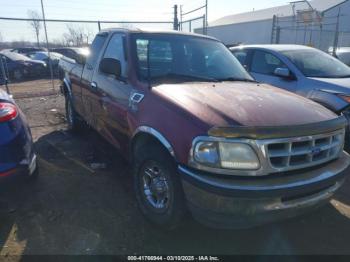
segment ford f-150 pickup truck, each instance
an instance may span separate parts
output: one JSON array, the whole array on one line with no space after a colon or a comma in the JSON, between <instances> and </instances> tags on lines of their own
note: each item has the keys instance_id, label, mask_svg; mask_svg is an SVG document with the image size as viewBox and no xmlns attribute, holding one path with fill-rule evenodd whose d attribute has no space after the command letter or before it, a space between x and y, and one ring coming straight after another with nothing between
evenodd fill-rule
<instances>
[{"instance_id":1,"label":"ford f-150 pickup truck","mask_svg":"<svg viewBox=\"0 0 350 262\"><path fill-rule=\"evenodd\" d=\"M348 171L349 157L343 150L346 119L307 99L280 89L255 82L238 61L222 43L211 37L173 32L153 32L137 30L111 29L99 32L92 43L89 56L80 63L70 63L66 60L62 89L66 99L67 122L71 131L80 131L85 121L116 148L132 163L135 193L141 212L152 222L162 227L173 228L180 224L188 209L194 218L209 226L226 228L249 227L307 212L327 202L344 181Z\"/></svg>"}]
</instances>

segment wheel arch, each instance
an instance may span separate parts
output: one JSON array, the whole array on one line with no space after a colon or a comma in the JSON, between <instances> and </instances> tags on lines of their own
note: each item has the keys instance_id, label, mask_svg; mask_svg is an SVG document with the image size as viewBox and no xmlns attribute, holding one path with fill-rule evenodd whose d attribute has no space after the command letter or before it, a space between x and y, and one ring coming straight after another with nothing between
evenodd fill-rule
<instances>
[{"instance_id":1,"label":"wheel arch","mask_svg":"<svg viewBox=\"0 0 350 262\"><path fill-rule=\"evenodd\" d=\"M131 161L134 158L135 154L140 147L149 143L157 143L166 149L166 150L172 158L176 161L176 156L175 151L173 147L169 141L165 138L165 136L155 129L151 127L145 126L139 126L135 131L132 138L131 143L130 157Z\"/></svg>"},{"instance_id":2,"label":"wheel arch","mask_svg":"<svg viewBox=\"0 0 350 262\"><path fill-rule=\"evenodd\" d=\"M61 90L62 92L65 96L68 95L71 97L72 95L71 87L71 83L69 79L65 77L64 77L62 85L62 90Z\"/></svg>"}]
</instances>

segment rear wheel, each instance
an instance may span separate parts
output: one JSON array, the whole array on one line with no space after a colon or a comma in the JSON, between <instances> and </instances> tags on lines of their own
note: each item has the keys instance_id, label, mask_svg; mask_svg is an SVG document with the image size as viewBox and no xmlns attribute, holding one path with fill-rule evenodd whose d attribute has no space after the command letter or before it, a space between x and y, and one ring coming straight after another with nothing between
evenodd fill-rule
<instances>
[{"instance_id":1,"label":"rear wheel","mask_svg":"<svg viewBox=\"0 0 350 262\"><path fill-rule=\"evenodd\" d=\"M68 127L69 130L73 132L78 132L82 130L84 122L80 119L73 106L71 100L67 95L65 100L66 112L66 116Z\"/></svg>"},{"instance_id":2,"label":"rear wheel","mask_svg":"<svg viewBox=\"0 0 350 262\"><path fill-rule=\"evenodd\" d=\"M151 145L146 145L137 151L134 164L134 186L138 203L141 210L147 219L153 223L166 229L173 229L180 225L185 214L185 205L184 196L180 179L178 174L176 171L176 166L173 160L168 153L162 146L153 144Z\"/></svg>"}]
</instances>

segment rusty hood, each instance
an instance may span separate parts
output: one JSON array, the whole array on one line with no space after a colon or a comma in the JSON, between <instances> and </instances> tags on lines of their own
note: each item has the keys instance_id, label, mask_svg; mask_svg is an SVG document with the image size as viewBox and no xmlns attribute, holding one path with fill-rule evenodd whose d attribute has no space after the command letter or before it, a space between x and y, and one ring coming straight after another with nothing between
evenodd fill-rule
<instances>
[{"instance_id":1,"label":"rusty hood","mask_svg":"<svg viewBox=\"0 0 350 262\"><path fill-rule=\"evenodd\" d=\"M200 83L195 83L169 84L164 84L152 87L153 92L186 111L194 117L211 126L285 126L302 125L319 122L326 121L337 118L337 115L318 104L302 97L275 87L263 84L240 82Z\"/></svg>"}]
</instances>

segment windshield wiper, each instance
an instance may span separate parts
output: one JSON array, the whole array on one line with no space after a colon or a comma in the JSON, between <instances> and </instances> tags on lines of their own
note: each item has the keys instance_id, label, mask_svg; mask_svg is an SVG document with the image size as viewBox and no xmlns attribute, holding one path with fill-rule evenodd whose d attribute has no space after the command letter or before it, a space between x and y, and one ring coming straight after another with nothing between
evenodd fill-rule
<instances>
[{"instance_id":1,"label":"windshield wiper","mask_svg":"<svg viewBox=\"0 0 350 262\"><path fill-rule=\"evenodd\" d=\"M245 78L227 77L229 78L222 78L216 80L223 82L226 81L239 81L246 82L259 83L256 80Z\"/></svg>"},{"instance_id":2,"label":"windshield wiper","mask_svg":"<svg viewBox=\"0 0 350 262\"><path fill-rule=\"evenodd\" d=\"M152 80L158 79L169 78L179 78L184 80L184 79L201 81L206 82L218 82L220 81L214 78L200 76L190 75L181 74L173 73L169 73L167 74L158 76L154 76L153 75Z\"/></svg>"}]
</instances>

